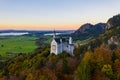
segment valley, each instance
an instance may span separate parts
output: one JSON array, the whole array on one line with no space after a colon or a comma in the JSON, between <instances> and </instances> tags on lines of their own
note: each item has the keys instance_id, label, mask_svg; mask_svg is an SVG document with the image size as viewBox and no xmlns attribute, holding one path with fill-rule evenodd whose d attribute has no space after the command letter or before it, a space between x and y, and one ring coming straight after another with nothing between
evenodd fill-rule
<instances>
[{"instance_id":1,"label":"valley","mask_svg":"<svg viewBox=\"0 0 120 80\"><path fill-rule=\"evenodd\" d=\"M116 15L109 19L107 23L94 25L88 24L83 25L81 26L75 31L71 33L71 30L65 31L57 31L55 32L60 34L55 37L53 35L52 37L53 31L29 31L29 34L27 34L19 36L1 36L0 39L0 69L0 80L52 80L119 80L120 78L120 48L120 15ZM51 47L50 42L55 39L57 43L56 37L57 38L59 38L66 39L68 42L68 38L72 35L71 42L73 37L73 42L75 46L73 53L71 56L68 52L64 51L58 54L50 53ZM53 44L53 49L54 51L57 47L55 49L55 44ZM66 32L70 34L63 34ZM60 41L59 39L58 44ZM68 43L63 43L66 44Z\"/></svg>"},{"instance_id":2,"label":"valley","mask_svg":"<svg viewBox=\"0 0 120 80\"><path fill-rule=\"evenodd\" d=\"M30 36L32 37L26 36L10 36L8 37L0 37L0 55L4 57L9 57L14 56L20 53L27 53L27 54L33 51L35 51L33 50L37 48L37 45L35 43L36 39L39 39L36 37Z\"/></svg>"},{"instance_id":3,"label":"valley","mask_svg":"<svg viewBox=\"0 0 120 80\"><path fill-rule=\"evenodd\" d=\"M52 40L52 35L50 35L54 32L52 31L27 31L29 32L25 31L20 31L14 30L14 31L9 30L7 31L0 31L0 55L5 58L11 58L16 56L21 53L22 54L29 54L35 51L35 49L36 49L41 45L37 45L36 41L37 43L37 40L41 39L39 40L41 41L48 44L49 46L50 44L50 43ZM71 33L72 32L74 31L69 31L69 30L67 31L55 31L59 33L58 35L63 34L67 34L67 35Z\"/></svg>"}]
</instances>

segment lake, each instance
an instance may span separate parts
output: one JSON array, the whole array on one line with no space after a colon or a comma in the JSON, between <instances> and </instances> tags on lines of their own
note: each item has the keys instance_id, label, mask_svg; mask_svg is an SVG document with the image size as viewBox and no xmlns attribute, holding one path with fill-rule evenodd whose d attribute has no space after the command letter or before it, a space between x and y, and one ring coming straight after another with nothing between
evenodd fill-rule
<instances>
[{"instance_id":1,"label":"lake","mask_svg":"<svg viewBox=\"0 0 120 80\"><path fill-rule=\"evenodd\" d=\"M70 34L74 32L69 32L71 31L67 32L56 33L54 34L59 35L61 35ZM44 36L51 36L55 33L45 33L47 34L44 34Z\"/></svg>"},{"instance_id":2,"label":"lake","mask_svg":"<svg viewBox=\"0 0 120 80\"><path fill-rule=\"evenodd\" d=\"M52 36L54 33L48 33L43 35L47 36L49 36L47 35ZM64 33L55 33L57 35L66 34Z\"/></svg>"},{"instance_id":3,"label":"lake","mask_svg":"<svg viewBox=\"0 0 120 80\"><path fill-rule=\"evenodd\" d=\"M0 33L0 36L18 36L22 35L29 34L28 32L11 32L9 33Z\"/></svg>"}]
</instances>

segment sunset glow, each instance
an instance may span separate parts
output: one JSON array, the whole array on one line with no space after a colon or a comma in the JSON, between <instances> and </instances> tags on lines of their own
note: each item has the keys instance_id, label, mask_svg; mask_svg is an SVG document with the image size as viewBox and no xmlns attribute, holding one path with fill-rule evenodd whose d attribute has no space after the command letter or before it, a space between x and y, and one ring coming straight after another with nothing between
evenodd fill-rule
<instances>
[{"instance_id":1,"label":"sunset glow","mask_svg":"<svg viewBox=\"0 0 120 80\"><path fill-rule=\"evenodd\" d=\"M0 29L4 30L5 29L17 29L22 30L20 29L24 30L28 29L26 30L51 30L55 29L62 30L73 30L77 29L80 25L80 24L73 23L65 24L59 23L61 24L57 23L58 24L52 23L54 24L50 23L52 24L48 23L3 23L5 24L0 24Z\"/></svg>"},{"instance_id":2,"label":"sunset glow","mask_svg":"<svg viewBox=\"0 0 120 80\"><path fill-rule=\"evenodd\" d=\"M120 1L119 0L113 1L115 0L106 0L102 1L94 0L0 0L0 28L1 30L5 29L9 29L30 30L51 30L55 29L62 30L73 30L79 28L80 26L81 25L85 23L90 23L95 24L99 22L105 22L109 19L108 18L119 13L120 7L119 2L120 4Z\"/></svg>"}]
</instances>

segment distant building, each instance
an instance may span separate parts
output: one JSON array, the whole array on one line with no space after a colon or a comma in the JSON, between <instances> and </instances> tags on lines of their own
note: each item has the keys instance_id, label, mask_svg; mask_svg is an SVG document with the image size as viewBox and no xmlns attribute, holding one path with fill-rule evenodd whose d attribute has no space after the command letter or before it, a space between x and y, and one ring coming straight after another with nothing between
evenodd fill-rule
<instances>
[{"instance_id":1,"label":"distant building","mask_svg":"<svg viewBox=\"0 0 120 80\"><path fill-rule=\"evenodd\" d=\"M68 42L64 39L60 38L56 38L56 35L54 30L53 39L51 43L51 53L53 53L57 55L58 54L62 53L64 51L68 52L69 54L73 55L74 47L74 46L73 42L72 37L70 37Z\"/></svg>"}]
</instances>

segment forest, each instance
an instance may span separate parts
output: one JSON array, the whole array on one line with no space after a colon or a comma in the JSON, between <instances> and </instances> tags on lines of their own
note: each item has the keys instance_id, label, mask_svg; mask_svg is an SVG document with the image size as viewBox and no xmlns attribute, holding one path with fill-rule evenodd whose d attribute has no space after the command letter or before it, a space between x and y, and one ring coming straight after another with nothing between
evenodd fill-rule
<instances>
[{"instance_id":1,"label":"forest","mask_svg":"<svg viewBox=\"0 0 120 80\"><path fill-rule=\"evenodd\" d=\"M23 54L21 53L11 58L4 62L0 62L0 80L120 80L120 27L119 23L117 26L115 23L115 26L113 26L105 31L103 34L101 34L97 37L91 40L87 43L82 45L79 45L75 46L74 53L74 55L70 55L66 52L62 52L62 53L57 55L53 54L50 54L50 46L44 41L44 37L41 41L41 38L36 41L38 42L36 42L39 47L36 49L30 54ZM120 19L117 14L118 21ZM108 21L111 22L111 19Z\"/></svg>"},{"instance_id":2,"label":"forest","mask_svg":"<svg viewBox=\"0 0 120 80\"><path fill-rule=\"evenodd\" d=\"M0 76L0 80L39 80L120 80L120 49L116 49L113 51L107 48L106 47L103 43L100 47L94 49L94 52L90 51L85 51L85 54L79 53L84 51L80 48L81 47L76 48L74 56L69 55L65 52L62 53L58 55L50 54L49 50L49 46L44 48L40 51L36 53L29 55L30 56L23 54L19 55L13 59L10 60L5 63L0 63L4 66L2 67L1 65ZM82 56L77 56L80 55Z\"/></svg>"}]
</instances>

